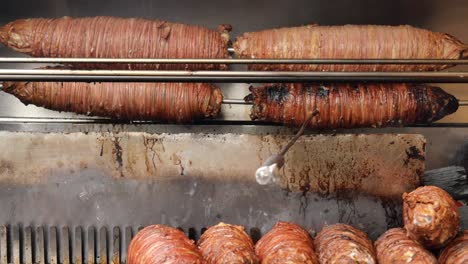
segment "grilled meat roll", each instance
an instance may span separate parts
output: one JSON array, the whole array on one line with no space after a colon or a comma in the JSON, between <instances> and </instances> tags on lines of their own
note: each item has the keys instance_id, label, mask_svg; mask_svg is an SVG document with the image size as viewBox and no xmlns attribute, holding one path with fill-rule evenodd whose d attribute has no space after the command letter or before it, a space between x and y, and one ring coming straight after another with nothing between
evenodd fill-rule
<instances>
[{"instance_id":1,"label":"grilled meat roll","mask_svg":"<svg viewBox=\"0 0 468 264\"><path fill-rule=\"evenodd\" d=\"M128 250L127 263L130 264L202 264L203 260L201 255L193 241L187 238L183 232L174 228L162 225L153 225L143 229L137 233L130 243Z\"/></svg>"},{"instance_id":2,"label":"grilled meat roll","mask_svg":"<svg viewBox=\"0 0 468 264\"><path fill-rule=\"evenodd\" d=\"M206 264L255 264L259 263L254 251L254 245L252 240L242 226L231 225L223 223L219 223L218 225L208 228L199 239L198 246Z\"/></svg>"},{"instance_id":3,"label":"grilled meat roll","mask_svg":"<svg viewBox=\"0 0 468 264\"><path fill-rule=\"evenodd\" d=\"M446 248L444 249L439 257L439 264L464 264L468 263L468 230L465 230L463 234L458 237L448 244Z\"/></svg>"},{"instance_id":4,"label":"grilled meat roll","mask_svg":"<svg viewBox=\"0 0 468 264\"><path fill-rule=\"evenodd\" d=\"M428 251L415 241L407 236L405 228L393 228L381 235L375 243L376 253L377 251L377 257L379 264L437 264L436 258Z\"/></svg>"},{"instance_id":5,"label":"grilled meat roll","mask_svg":"<svg viewBox=\"0 0 468 264\"><path fill-rule=\"evenodd\" d=\"M411 192L403 194L403 210L404 226L407 231L409 236L418 241L427 248L440 248L447 244L451 239L455 237L458 231L460 218L457 205L455 201L446 191L434 186L422 186Z\"/></svg>"},{"instance_id":6,"label":"grilled meat roll","mask_svg":"<svg viewBox=\"0 0 468 264\"><path fill-rule=\"evenodd\" d=\"M278 222L272 229L259 240L255 246L255 251L262 264L278 264L282 263L297 264L319 264L314 250L313 241L309 234L301 227L295 224L283 222Z\"/></svg>"},{"instance_id":7,"label":"grilled meat roll","mask_svg":"<svg viewBox=\"0 0 468 264\"><path fill-rule=\"evenodd\" d=\"M293 84L271 84L254 88L250 87L251 94L244 99L253 103L251 115L252 120L257 120L281 123L292 126L300 126L311 112L317 110L319 114L314 117L309 124L309 128L323 128L327 129L369 127L402 126L416 124L428 124L456 111L458 107L458 102L456 98L439 88L424 85L402 84L304 84L297 83Z\"/></svg>"},{"instance_id":8,"label":"grilled meat roll","mask_svg":"<svg viewBox=\"0 0 468 264\"><path fill-rule=\"evenodd\" d=\"M56 19L37 18L33 19L20 19L7 24L0 28L0 41L9 47L17 51L37 57L75 57L100 58L229 58L228 48L229 36L230 25L220 26L220 33L204 27L174 23L164 21L135 18L101 17L77 18L64 17ZM174 70L193 70L226 69L227 65L211 64L164 64L76 64L75 66L86 68L119 69Z\"/></svg>"},{"instance_id":9,"label":"grilled meat roll","mask_svg":"<svg viewBox=\"0 0 468 264\"><path fill-rule=\"evenodd\" d=\"M348 25L340 26L327 26L310 25L297 27L273 29L256 32L245 33L237 39L234 45L237 56L241 58L280 59L459 59L468 57L468 47L450 35L430 31L409 26ZM337 65L261 64L259 65L250 65L248 69L255 70L313 71L427 71L440 70L448 67L451 65L390 65L359 65L343 64Z\"/></svg>"},{"instance_id":10,"label":"grilled meat roll","mask_svg":"<svg viewBox=\"0 0 468 264\"><path fill-rule=\"evenodd\" d=\"M220 89L210 84L192 83L108 83L60 82L4 82L4 91L14 95L26 104L32 104L54 110L62 111L127 120L155 120L173 123L185 123L206 117L214 117L219 113L222 100L222 94Z\"/></svg>"},{"instance_id":11,"label":"grilled meat roll","mask_svg":"<svg viewBox=\"0 0 468 264\"><path fill-rule=\"evenodd\" d=\"M315 240L315 245L318 253L320 264L344 264L349 263L372 264L376 263L375 251L371 241L364 232L351 226L344 224L336 224L324 227L318 234Z\"/></svg>"}]
</instances>

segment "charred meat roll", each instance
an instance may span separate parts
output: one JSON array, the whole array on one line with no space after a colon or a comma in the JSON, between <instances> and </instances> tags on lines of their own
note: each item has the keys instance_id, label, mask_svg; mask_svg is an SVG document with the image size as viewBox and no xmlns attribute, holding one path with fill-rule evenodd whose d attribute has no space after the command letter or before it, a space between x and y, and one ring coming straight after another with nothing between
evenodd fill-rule
<instances>
[{"instance_id":1,"label":"charred meat roll","mask_svg":"<svg viewBox=\"0 0 468 264\"><path fill-rule=\"evenodd\" d=\"M439 88L424 85L402 84L307 84L296 83L292 84L271 84L250 88L251 94L244 99L254 104L251 113L252 120L256 120L280 123L291 126L300 126L307 118L310 113L318 110L318 115L312 118L308 128L326 129L372 127L402 126L418 124L429 124L447 115L455 112L458 108L458 102L456 98Z\"/></svg>"}]
</instances>

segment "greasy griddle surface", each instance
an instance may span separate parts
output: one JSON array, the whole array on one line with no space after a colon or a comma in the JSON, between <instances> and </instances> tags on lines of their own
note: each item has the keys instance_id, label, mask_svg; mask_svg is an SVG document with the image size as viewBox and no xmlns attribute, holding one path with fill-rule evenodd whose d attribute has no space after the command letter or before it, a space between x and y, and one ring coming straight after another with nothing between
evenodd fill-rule
<instances>
[{"instance_id":1,"label":"greasy griddle surface","mask_svg":"<svg viewBox=\"0 0 468 264\"><path fill-rule=\"evenodd\" d=\"M25 184L43 183L52 172L64 172L70 174L88 168L96 169L108 175L118 178L149 180L153 181L181 177L191 177L209 180L230 181L235 180L256 184L253 173L271 154L276 153L290 140L292 136L280 135L194 134L100 133L45 134L37 133L11 133L5 132L1 135L0 148L9 150L0 153L0 160L4 171L0 177L0 181ZM425 151L425 138L419 135L388 134L378 135L340 134L338 135L315 135L301 138L286 156L286 166L280 171L281 176L280 187L291 191L312 192L327 194L346 192L356 192L385 197L400 197L403 192L412 190L421 183L419 178L424 171Z\"/></svg>"}]
</instances>

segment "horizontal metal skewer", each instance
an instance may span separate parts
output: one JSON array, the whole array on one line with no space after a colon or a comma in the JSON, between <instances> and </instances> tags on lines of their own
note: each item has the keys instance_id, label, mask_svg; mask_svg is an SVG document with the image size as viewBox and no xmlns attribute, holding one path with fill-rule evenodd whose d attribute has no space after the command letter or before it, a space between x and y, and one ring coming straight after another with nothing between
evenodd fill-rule
<instances>
[{"instance_id":1,"label":"horizontal metal skewer","mask_svg":"<svg viewBox=\"0 0 468 264\"><path fill-rule=\"evenodd\" d=\"M458 83L468 83L468 72L286 72L264 71L142 71L120 70L80 70L58 69L0 69L0 80L31 81L79 81L92 82L96 81L115 82L149 82L154 81L177 82L270 82L319 82L328 81L351 82L359 81L380 82L435 82Z\"/></svg>"},{"instance_id":2,"label":"horizontal metal skewer","mask_svg":"<svg viewBox=\"0 0 468 264\"><path fill-rule=\"evenodd\" d=\"M138 121L118 120L101 117L73 117L69 118L55 117L24 117L4 116L0 116L0 125L5 124L33 123L36 124L116 124L139 125L162 124L157 121ZM244 120L232 120L210 119L205 120L200 120L195 123L199 125L270 125L283 126L281 124L260 121ZM411 125L406 127L468 127L468 123L434 123L429 125L425 124L419 125Z\"/></svg>"},{"instance_id":3,"label":"horizontal metal skewer","mask_svg":"<svg viewBox=\"0 0 468 264\"><path fill-rule=\"evenodd\" d=\"M56 64L77 63L94 63L109 64L113 63L130 64L431 64L464 65L468 64L468 59L462 59L455 60L449 59L196 59L192 58L182 59L169 59L147 58L45 58L23 57L0 57L0 63L52 63Z\"/></svg>"},{"instance_id":4,"label":"horizontal metal skewer","mask_svg":"<svg viewBox=\"0 0 468 264\"><path fill-rule=\"evenodd\" d=\"M240 99L225 99L221 102L224 104L229 104L246 105L251 105L252 103L244 101L246 100Z\"/></svg>"}]
</instances>

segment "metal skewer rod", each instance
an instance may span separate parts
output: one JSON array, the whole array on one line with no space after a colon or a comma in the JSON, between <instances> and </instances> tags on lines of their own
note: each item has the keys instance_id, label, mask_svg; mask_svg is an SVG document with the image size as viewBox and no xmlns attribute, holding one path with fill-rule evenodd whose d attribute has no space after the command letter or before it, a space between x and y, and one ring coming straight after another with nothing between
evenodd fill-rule
<instances>
[{"instance_id":1,"label":"metal skewer rod","mask_svg":"<svg viewBox=\"0 0 468 264\"><path fill-rule=\"evenodd\" d=\"M31 81L82 81L91 82L95 81L120 82L145 82L156 81L177 82L181 81L186 82L201 81L206 82L294 82L337 81L345 82L362 81L385 82L389 81L394 82L435 82L458 83L468 83L468 72L286 72L264 71L142 71L120 70L78 70L56 69L0 69L0 80Z\"/></svg>"},{"instance_id":2,"label":"metal skewer rod","mask_svg":"<svg viewBox=\"0 0 468 264\"><path fill-rule=\"evenodd\" d=\"M254 103L250 102L246 102L245 100L241 99L225 99L221 102L224 104L229 104L246 105L251 105Z\"/></svg>"},{"instance_id":3,"label":"metal skewer rod","mask_svg":"<svg viewBox=\"0 0 468 264\"><path fill-rule=\"evenodd\" d=\"M279 177L277 173L279 169L283 168L285 161L285 155L290 148L294 145L299 138L303 135L306 128L314 116L319 114L319 110L314 110L313 112L309 113L306 119L303 123L299 131L295 135L288 143L287 145L283 147L281 151L277 154L271 155L264 163L261 167L259 167L255 173L256 180L258 184L264 185L278 181Z\"/></svg>"},{"instance_id":4,"label":"metal skewer rod","mask_svg":"<svg viewBox=\"0 0 468 264\"><path fill-rule=\"evenodd\" d=\"M279 154L280 155L284 157L284 156L287 152L295 143L299 138L303 135L306 128L314 116L318 115L319 113L319 111L318 110L314 110L313 112L309 114L307 118L304 122L299 130L287 145L284 147L283 148Z\"/></svg>"},{"instance_id":5,"label":"metal skewer rod","mask_svg":"<svg viewBox=\"0 0 468 264\"><path fill-rule=\"evenodd\" d=\"M467 65L468 63L468 59L197 59L193 58L181 59L169 59L147 58L49 58L19 57L0 57L0 63L50 63L55 64L78 63L90 63L111 64L115 63L128 64L430 64Z\"/></svg>"},{"instance_id":6,"label":"metal skewer rod","mask_svg":"<svg viewBox=\"0 0 468 264\"><path fill-rule=\"evenodd\" d=\"M71 118L63 117L41 117L9 116L0 116L0 125L5 124L18 124L23 123L46 124L62 123L69 124L116 124L129 125L136 124L134 125L153 124L161 124L160 122L154 121L137 121L119 120L102 117L69 117ZM270 123L264 123L255 121L241 120L219 120L215 119L213 120L202 120L197 122L197 124L214 125L275 125ZM434 123L429 125L412 125L406 127L468 127L468 123ZM280 126L282 125L277 124L276 125Z\"/></svg>"}]
</instances>

